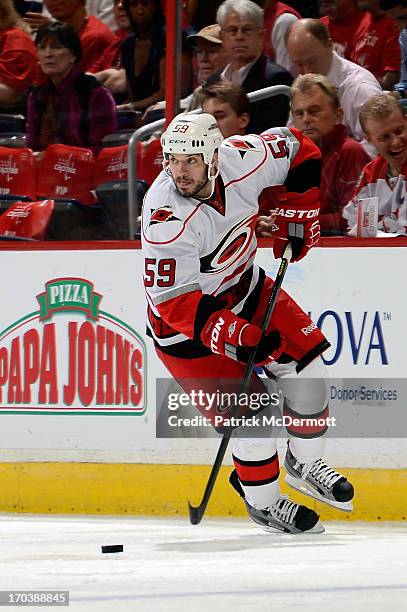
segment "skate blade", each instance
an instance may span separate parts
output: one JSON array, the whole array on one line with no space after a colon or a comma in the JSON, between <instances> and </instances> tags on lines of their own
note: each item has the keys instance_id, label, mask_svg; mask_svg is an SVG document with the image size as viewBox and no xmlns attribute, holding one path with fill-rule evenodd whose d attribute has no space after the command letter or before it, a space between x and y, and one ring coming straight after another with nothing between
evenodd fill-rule
<instances>
[{"instance_id":1,"label":"skate blade","mask_svg":"<svg viewBox=\"0 0 407 612\"><path fill-rule=\"evenodd\" d=\"M293 488L317 500L332 506L342 511L349 512L353 510L353 505L351 501L347 502L337 502L328 498L323 497L323 496L309 486L304 480L295 478L288 473L285 478L286 483Z\"/></svg>"},{"instance_id":2,"label":"skate blade","mask_svg":"<svg viewBox=\"0 0 407 612\"><path fill-rule=\"evenodd\" d=\"M277 527L267 526L257 524L257 526L260 526L262 530L268 533L273 534L301 535L312 534L321 534L325 532L325 528L320 521L312 528L304 532L300 531L291 532Z\"/></svg>"}]
</instances>

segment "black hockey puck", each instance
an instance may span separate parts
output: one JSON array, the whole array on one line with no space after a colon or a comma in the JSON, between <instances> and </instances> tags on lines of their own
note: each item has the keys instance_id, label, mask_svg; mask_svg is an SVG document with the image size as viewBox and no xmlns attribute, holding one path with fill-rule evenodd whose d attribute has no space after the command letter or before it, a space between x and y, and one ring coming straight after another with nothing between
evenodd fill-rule
<instances>
[{"instance_id":1,"label":"black hockey puck","mask_svg":"<svg viewBox=\"0 0 407 612\"><path fill-rule=\"evenodd\" d=\"M123 545L102 545L101 548L101 552L104 553L116 553L123 552L124 548Z\"/></svg>"}]
</instances>

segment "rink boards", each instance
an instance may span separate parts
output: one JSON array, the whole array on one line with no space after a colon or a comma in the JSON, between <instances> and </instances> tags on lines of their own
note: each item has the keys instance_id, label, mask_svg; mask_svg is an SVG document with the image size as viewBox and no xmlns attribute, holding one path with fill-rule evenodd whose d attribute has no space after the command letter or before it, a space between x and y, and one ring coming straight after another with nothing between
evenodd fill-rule
<instances>
[{"instance_id":1,"label":"rink boards","mask_svg":"<svg viewBox=\"0 0 407 612\"><path fill-rule=\"evenodd\" d=\"M169 514L186 512L186 496L195 502L200 496L219 441L215 439L156 439L156 379L168 376L156 357L144 328L145 308L140 250L131 243L56 244L32 245L24 252L12 244L0 243L3 292L0 316L0 485L2 492L0 511ZM367 436L351 434L329 440L325 458L351 476L356 485L357 497L351 518L405 520L407 450L405 418L389 429L387 417L393 409L395 395L404 396L407 333L405 314L407 292L399 272L407 262L406 240L347 242L350 246L339 248L345 242L332 239L310 253L305 261L289 267L284 286L326 333L333 346L324 355L330 377L335 380L330 392L333 405L340 408L344 391L368 389L360 410L369 408L376 417L382 413ZM245 511L227 483L229 468L225 465L208 512L214 515L241 515ZM269 247L259 249L258 262L272 277L278 269ZM325 518L343 518L342 513L320 509Z\"/></svg>"}]
</instances>

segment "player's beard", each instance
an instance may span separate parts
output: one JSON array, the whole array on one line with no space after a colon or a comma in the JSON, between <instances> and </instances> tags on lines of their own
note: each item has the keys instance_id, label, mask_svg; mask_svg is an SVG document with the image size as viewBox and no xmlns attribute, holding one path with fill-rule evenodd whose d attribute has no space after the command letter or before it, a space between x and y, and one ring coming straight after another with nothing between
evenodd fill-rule
<instances>
[{"instance_id":1,"label":"player's beard","mask_svg":"<svg viewBox=\"0 0 407 612\"><path fill-rule=\"evenodd\" d=\"M207 184L209 180L206 173L201 179L194 181L190 181L188 185L184 188L180 187L179 183L182 181L181 177L174 181L177 190L180 195L187 198L196 196Z\"/></svg>"}]
</instances>

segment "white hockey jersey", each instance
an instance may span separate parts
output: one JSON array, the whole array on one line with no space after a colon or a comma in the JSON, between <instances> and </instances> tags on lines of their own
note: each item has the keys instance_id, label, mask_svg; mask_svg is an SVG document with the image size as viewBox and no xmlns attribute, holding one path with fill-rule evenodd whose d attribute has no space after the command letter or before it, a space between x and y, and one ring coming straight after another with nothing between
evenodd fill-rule
<instances>
[{"instance_id":1,"label":"white hockey jersey","mask_svg":"<svg viewBox=\"0 0 407 612\"><path fill-rule=\"evenodd\" d=\"M285 185L288 192L297 192L299 201L303 194L312 190L314 207L320 169L320 152L314 144L296 129L274 128L261 135L235 136L224 141L219 149L219 172L213 195L207 200L181 197L172 180L163 170L146 194L142 214L142 246L145 263L144 281L148 303L148 332L161 350L177 354L174 345L188 344L194 337L196 306L203 294L219 299L220 308L228 307L237 314L242 313L249 297L262 279L254 260L257 246L255 230L258 211L258 197L264 188L275 185ZM283 214L289 217L290 211L286 207Z\"/></svg>"},{"instance_id":2,"label":"white hockey jersey","mask_svg":"<svg viewBox=\"0 0 407 612\"><path fill-rule=\"evenodd\" d=\"M378 197L379 229L386 231L395 232L403 235L407 233L407 211L406 188L406 177L407 167L396 177L388 177L388 163L383 157L379 156L364 167L359 183L355 190L352 200L346 205L343 211L343 216L347 220L350 230L356 225L358 216L358 203L361 199L373 197Z\"/></svg>"}]
</instances>

